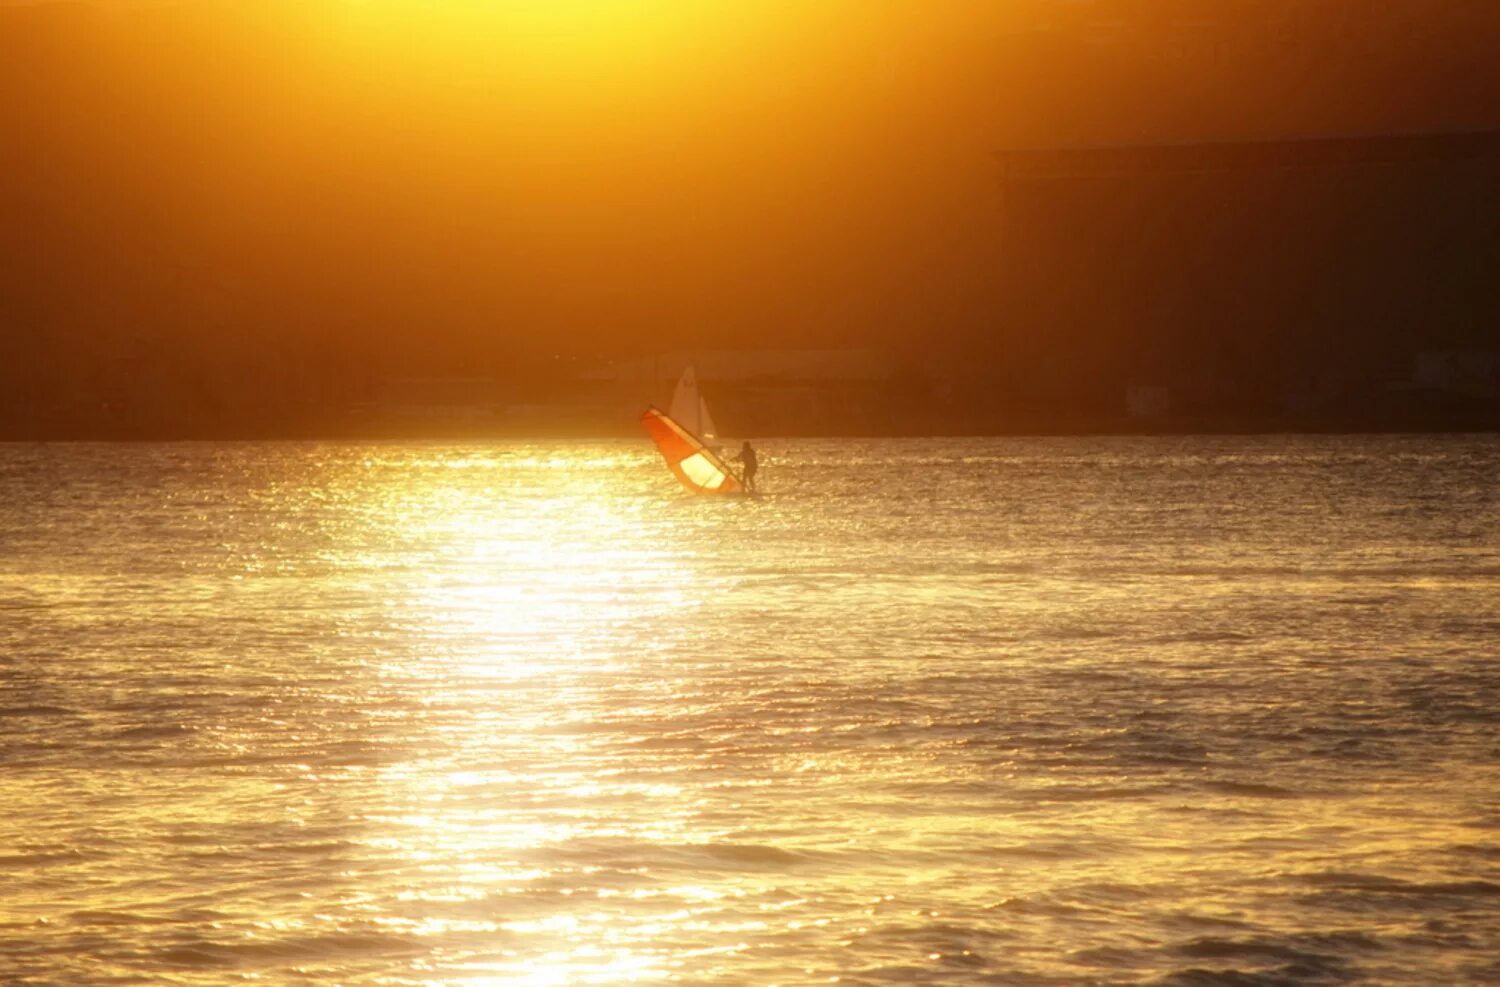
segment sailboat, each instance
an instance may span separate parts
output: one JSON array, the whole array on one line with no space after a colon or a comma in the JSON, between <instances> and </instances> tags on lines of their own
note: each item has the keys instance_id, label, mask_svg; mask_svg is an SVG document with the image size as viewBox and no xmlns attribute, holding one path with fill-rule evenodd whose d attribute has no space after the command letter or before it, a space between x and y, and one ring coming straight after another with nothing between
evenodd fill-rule
<instances>
[{"instance_id":1,"label":"sailboat","mask_svg":"<svg viewBox=\"0 0 1500 987\"><path fill-rule=\"evenodd\" d=\"M695 493L713 495L737 495L745 493L742 481L706 441L716 437L715 426L699 391L694 370L690 365L682 375L674 391L670 415L652 406L643 413L641 420L672 472L687 489Z\"/></svg>"},{"instance_id":2,"label":"sailboat","mask_svg":"<svg viewBox=\"0 0 1500 987\"><path fill-rule=\"evenodd\" d=\"M717 437L717 431L711 416L699 390L693 366L689 365L683 372L676 385L669 409L670 416L688 431L710 446Z\"/></svg>"}]
</instances>

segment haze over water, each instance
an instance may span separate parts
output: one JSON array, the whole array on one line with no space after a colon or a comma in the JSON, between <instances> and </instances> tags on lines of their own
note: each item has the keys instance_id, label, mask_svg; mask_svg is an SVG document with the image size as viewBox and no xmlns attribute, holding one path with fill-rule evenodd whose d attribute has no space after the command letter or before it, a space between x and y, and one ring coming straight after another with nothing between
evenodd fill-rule
<instances>
[{"instance_id":1,"label":"haze over water","mask_svg":"<svg viewBox=\"0 0 1500 987\"><path fill-rule=\"evenodd\" d=\"M1416 984L1500 981L1500 438L1394 437L764 441L763 501L692 500L679 492L648 443L8 445L0 449L0 978L6 984L568 984L581 983Z\"/></svg>"}]
</instances>

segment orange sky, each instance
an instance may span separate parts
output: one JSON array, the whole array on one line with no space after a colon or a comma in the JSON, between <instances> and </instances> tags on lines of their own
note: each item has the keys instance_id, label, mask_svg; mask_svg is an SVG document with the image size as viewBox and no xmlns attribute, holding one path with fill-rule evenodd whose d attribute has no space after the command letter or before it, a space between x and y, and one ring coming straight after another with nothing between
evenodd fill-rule
<instances>
[{"instance_id":1,"label":"orange sky","mask_svg":"<svg viewBox=\"0 0 1500 987\"><path fill-rule=\"evenodd\" d=\"M199 3L55 5L0 11L5 172L0 197L25 231L5 244L13 320L98 343L145 334L231 348L245 338L312 336L372 353L449 352L455 360L563 339L587 348L630 349L643 337L757 342L919 339L934 326L993 319L998 197L991 152L1009 146L1463 128L1500 124L1490 66L1500 27L1483 5L1408 1L1385 5L1384 20L1350 19L1356 3L1322 5L1327 21L1276 20L1306 3L1227 4L1224 23L1182 36L1174 4L999 2L580 0L514 2L219 0ZM1129 31L1110 33L1110 7L1135 10Z\"/></svg>"}]
</instances>

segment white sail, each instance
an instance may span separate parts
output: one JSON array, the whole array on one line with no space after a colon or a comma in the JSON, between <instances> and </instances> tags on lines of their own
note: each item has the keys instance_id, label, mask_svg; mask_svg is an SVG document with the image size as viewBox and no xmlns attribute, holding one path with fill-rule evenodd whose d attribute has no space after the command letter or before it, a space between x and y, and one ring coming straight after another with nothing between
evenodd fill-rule
<instances>
[{"instance_id":1,"label":"white sail","mask_svg":"<svg viewBox=\"0 0 1500 987\"><path fill-rule=\"evenodd\" d=\"M699 391L694 368L688 365L677 383L670 406L670 416L681 426L702 440L707 441L717 438L717 431L706 405Z\"/></svg>"}]
</instances>

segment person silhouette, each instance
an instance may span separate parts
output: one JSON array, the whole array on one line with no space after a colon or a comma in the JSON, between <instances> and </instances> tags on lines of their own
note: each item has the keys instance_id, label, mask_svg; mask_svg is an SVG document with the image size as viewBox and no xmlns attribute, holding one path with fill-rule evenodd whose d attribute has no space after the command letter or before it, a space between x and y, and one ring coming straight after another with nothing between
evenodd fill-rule
<instances>
[{"instance_id":1,"label":"person silhouette","mask_svg":"<svg viewBox=\"0 0 1500 987\"><path fill-rule=\"evenodd\" d=\"M758 460L757 453L748 440L742 443L740 453L733 457L733 461L737 461L743 463L743 480L746 491L752 493L757 492L755 477L758 470Z\"/></svg>"}]
</instances>

